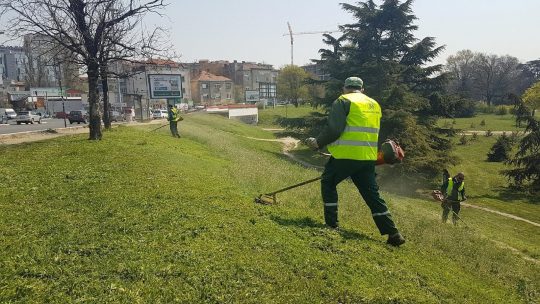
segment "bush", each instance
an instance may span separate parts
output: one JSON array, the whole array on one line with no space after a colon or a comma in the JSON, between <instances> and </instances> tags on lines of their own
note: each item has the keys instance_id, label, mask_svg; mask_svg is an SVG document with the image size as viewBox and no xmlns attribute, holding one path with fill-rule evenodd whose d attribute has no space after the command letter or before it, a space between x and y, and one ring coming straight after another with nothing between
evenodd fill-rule
<instances>
[{"instance_id":1,"label":"bush","mask_svg":"<svg viewBox=\"0 0 540 304\"><path fill-rule=\"evenodd\" d=\"M475 141L478 140L478 135L475 131L475 133L473 133L471 140L471 141Z\"/></svg>"},{"instance_id":2,"label":"bush","mask_svg":"<svg viewBox=\"0 0 540 304\"><path fill-rule=\"evenodd\" d=\"M489 106L485 104L477 104L476 107L476 111L480 113L489 114L491 114L495 112L494 107Z\"/></svg>"},{"instance_id":3,"label":"bush","mask_svg":"<svg viewBox=\"0 0 540 304\"><path fill-rule=\"evenodd\" d=\"M519 132L517 131L512 131L510 137L509 135L509 139L512 145L517 144L519 141L520 140L519 136Z\"/></svg>"},{"instance_id":4,"label":"bush","mask_svg":"<svg viewBox=\"0 0 540 304\"><path fill-rule=\"evenodd\" d=\"M496 115L507 115L509 111L508 111L507 107L503 106L500 106L497 108Z\"/></svg>"},{"instance_id":5,"label":"bush","mask_svg":"<svg viewBox=\"0 0 540 304\"><path fill-rule=\"evenodd\" d=\"M504 133L497 139L497 140L487 155L488 161L493 162L502 162L507 160L510 158L511 148L511 141L509 137Z\"/></svg>"},{"instance_id":6,"label":"bush","mask_svg":"<svg viewBox=\"0 0 540 304\"><path fill-rule=\"evenodd\" d=\"M491 137L493 134L491 130L487 130L485 134L486 137Z\"/></svg>"},{"instance_id":7,"label":"bush","mask_svg":"<svg viewBox=\"0 0 540 304\"><path fill-rule=\"evenodd\" d=\"M466 145L468 142L469 141L467 137L463 132L459 140L461 145Z\"/></svg>"},{"instance_id":8,"label":"bush","mask_svg":"<svg viewBox=\"0 0 540 304\"><path fill-rule=\"evenodd\" d=\"M480 126L485 126L486 124L485 119L484 119L480 122Z\"/></svg>"}]
</instances>

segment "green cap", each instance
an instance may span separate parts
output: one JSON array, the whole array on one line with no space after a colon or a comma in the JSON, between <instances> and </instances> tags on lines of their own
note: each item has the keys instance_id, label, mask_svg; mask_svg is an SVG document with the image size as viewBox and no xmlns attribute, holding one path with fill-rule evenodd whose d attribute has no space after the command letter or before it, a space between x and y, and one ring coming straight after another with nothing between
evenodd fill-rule
<instances>
[{"instance_id":1,"label":"green cap","mask_svg":"<svg viewBox=\"0 0 540 304\"><path fill-rule=\"evenodd\" d=\"M350 77L345 80L344 85L346 87L363 87L363 82L361 78L357 77Z\"/></svg>"}]
</instances>

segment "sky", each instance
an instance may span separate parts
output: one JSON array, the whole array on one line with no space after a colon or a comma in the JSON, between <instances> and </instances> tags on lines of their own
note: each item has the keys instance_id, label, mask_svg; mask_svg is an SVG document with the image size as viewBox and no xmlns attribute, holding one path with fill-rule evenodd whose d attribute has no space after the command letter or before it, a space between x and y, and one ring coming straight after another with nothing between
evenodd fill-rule
<instances>
[{"instance_id":1,"label":"sky","mask_svg":"<svg viewBox=\"0 0 540 304\"><path fill-rule=\"evenodd\" d=\"M352 15L342 10L340 3L356 4L357 1L337 0L279 0L267 1L243 0L169 0L169 5L164 12L166 16L146 16L145 23L150 26L157 25L169 27L170 37L182 62L194 62L202 59L250 61L271 64L278 68L291 63L290 37L283 34L288 34L287 21L291 24L293 32L305 32L337 30L339 24L354 22ZM414 34L418 39L428 36L435 37L438 45L445 45L447 49L432 63L445 63L447 57L463 49L499 55L511 55L523 62L540 58L540 19L537 14L540 10L540 0L416 0L413 4L413 13L418 18L415 23L420 29ZM310 59L319 58L318 49L326 47L322 41L322 34L294 35L294 64L299 65L310 64Z\"/></svg>"}]
</instances>

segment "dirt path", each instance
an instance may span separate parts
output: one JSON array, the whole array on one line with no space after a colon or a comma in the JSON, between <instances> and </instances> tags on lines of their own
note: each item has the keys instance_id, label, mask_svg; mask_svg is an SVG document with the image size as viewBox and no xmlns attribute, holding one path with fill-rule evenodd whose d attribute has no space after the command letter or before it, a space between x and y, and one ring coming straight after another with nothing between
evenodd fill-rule
<instances>
[{"instance_id":1,"label":"dirt path","mask_svg":"<svg viewBox=\"0 0 540 304\"><path fill-rule=\"evenodd\" d=\"M539 227L540 227L540 224L523 218L510 214L502 212L501 212L487 208L469 204L465 203L462 203L462 206L477 209L496 214L509 218L516 220L522 221L533 225Z\"/></svg>"}]
</instances>

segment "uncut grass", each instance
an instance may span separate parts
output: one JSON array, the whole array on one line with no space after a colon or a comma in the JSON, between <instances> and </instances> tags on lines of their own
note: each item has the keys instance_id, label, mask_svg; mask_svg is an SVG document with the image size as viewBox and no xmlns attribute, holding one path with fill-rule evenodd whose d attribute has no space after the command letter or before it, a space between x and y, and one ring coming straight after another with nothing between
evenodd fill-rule
<instances>
[{"instance_id":1,"label":"uncut grass","mask_svg":"<svg viewBox=\"0 0 540 304\"><path fill-rule=\"evenodd\" d=\"M88 142L81 136L0 148L3 155L0 175L5 190L0 195L1 241L0 302L163 302L233 302L250 303L273 302L408 302L413 303L452 302L525 302L538 299L538 266L466 230L438 223L438 210L433 205L397 197L388 197L397 223L410 241L401 249L388 248L376 232L368 211L350 183L340 185L342 233L323 228L318 184L314 184L278 196L281 203L272 207L255 205L252 200L255 195L315 176L320 173L292 164L280 155L280 145L249 140L243 136L268 136L267 134L221 118L201 115L189 117L181 125L182 140L171 138L166 131L150 133L148 129L120 128L105 135L106 139L100 142Z\"/></svg>"}]
</instances>

